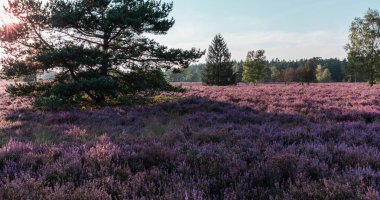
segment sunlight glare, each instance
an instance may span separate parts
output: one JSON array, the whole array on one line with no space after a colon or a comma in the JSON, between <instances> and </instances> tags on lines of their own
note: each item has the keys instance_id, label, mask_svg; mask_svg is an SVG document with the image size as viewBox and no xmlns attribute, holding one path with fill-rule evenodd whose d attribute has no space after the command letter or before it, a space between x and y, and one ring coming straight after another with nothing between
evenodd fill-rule
<instances>
[{"instance_id":1,"label":"sunlight glare","mask_svg":"<svg viewBox=\"0 0 380 200\"><path fill-rule=\"evenodd\" d=\"M5 0L0 0L0 26L8 25L17 23L18 21L18 19L16 17L9 13L8 14L4 8L5 5L6 7L6 3L7 4Z\"/></svg>"}]
</instances>

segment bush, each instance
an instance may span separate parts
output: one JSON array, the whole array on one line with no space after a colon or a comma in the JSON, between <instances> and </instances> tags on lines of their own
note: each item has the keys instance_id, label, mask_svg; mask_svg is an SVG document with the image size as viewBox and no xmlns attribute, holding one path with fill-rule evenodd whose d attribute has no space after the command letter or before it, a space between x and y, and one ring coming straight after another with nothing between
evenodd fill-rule
<instances>
[{"instance_id":1,"label":"bush","mask_svg":"<svg viewBox=\"0 0 380 200\"><path fill-rule=\"evenodd\" d=\"M50 95L52 96L46 97L38 97L35 99L35 103L34 106L39 109L46 110L54 111L61 110L66 110L71 109L73 105L72 104L68 99L58 96Z\"/></svg>"}]
</instances>

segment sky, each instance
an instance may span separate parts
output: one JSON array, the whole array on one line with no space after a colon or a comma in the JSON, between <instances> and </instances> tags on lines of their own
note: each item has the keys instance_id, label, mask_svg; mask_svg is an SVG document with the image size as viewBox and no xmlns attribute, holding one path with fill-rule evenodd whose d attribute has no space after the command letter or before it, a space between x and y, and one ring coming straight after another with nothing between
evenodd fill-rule
<instances>
[{"instance_id":1,"label":"sky","mask_svg":"<svg viewBox=\"0 0 380 200\"><path fill-rule=\"evenodd\" d=\"M315 57L330 58L346 58L344 47L348 42L349 28L355 17L363 17L369 8L380 10L380 0L162 0L166 2L174 2L174 7L171 15L176 21L174 27L165 35L152 37L163 44L173 48L189 49L194 47L206 50L214 36L219 33L224 37L232 54L232 58L236 60L245 59L247 52L253 50L264 49L268 59L276 58L290 60ZM206 60L204 55L200 62ZM1 4L7 0L0 0Z\"/></svg>"},{"instance_id":2,"label":"sky","mask_svg":"<svg viewBox=\"0 0 380 200\"><path fill-rule=\"evenodd\" d=\"M167 35L153 37L160 42L172 48L181 48L188 49L194 47L206 50L214 36L218 33L222 34L232 54L232 58L236 60L245 59L247 52L253 50L264 49L268 59L276 58L288 60L316 57L329 58L346 58L344 47L348 42L349 29L352 22L356 17L363 17L369 8L380 10L380 0L173 0L174 7L171 15L177 22Z\"/></svg>"}]
</instances>

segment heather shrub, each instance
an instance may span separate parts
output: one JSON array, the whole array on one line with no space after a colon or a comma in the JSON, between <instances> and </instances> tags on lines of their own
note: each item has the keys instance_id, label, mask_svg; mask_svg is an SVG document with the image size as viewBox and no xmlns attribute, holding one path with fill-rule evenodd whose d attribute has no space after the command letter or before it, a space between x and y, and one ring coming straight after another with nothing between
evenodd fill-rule
<instances>
[{"instance_id":1,"label":"heather shrub","mask_svg":"<svg viewBox=\"0 0 380 200\"><path fill-rule=\"evenodd\" d=\"M71 185L57 186L55 188L54 192L50 193L48 197L48 199L73 199L94 200L111 200L113 196L106 192L108 192L102 185L98 185L93 183L89 183L81 187L76 188Z\"/></svg>"},{"instance_id":2,"label":"heather shrub","mask_svg":"<svg viewBox=\"0 0 380 200\"><path fill-rule=\"evenodd\" d=\"M1 135L0 138L0 148L7 144L9 142L10 138L6 136Z\"/></svg>"},{"instance_id":3,"label":"heather shrub","mask_svg":"<svg viewBox=\"0 0 380 200\"><path fill-rule=\"evenodd\" d=\"M81 159L82 158L81 153L77 150L70 148L64 152L61 150L54 152L52 156L52 160L51 165L42 167L43 172L43 176L47 184L51 187L58 185L64 185L68 183L74 186L78 187L85 183L88 176L84 167L83 166Z\"/></svg>"},{"instance_id":4,"label":"heather shrub","mask_svg":"<svg viewBox=\"0 0 380 200\"><path fill-rule=\"evenodd\" d=\"M314 200L316 199L323 200L330 199L328 200L349 199L358 199L358 195L355 190L356 188L352 187L349 183L342 183L337 181L325 179L323 182L300 182L296 184L290 186L289 192L285 193L284 196L278 196L277 199L297 199Z\"/></svg>"},{"instance_id":5,"label":"heather shrub","mask_svg":"<svg viewBox=\"0 0 380 200\"><path fill-rule=\"evenodd\" d=\"M57 140L57 136L53 134L48 132L42 131L43 132L38 132L34 133L34 136L35 140L34 140L37 144L41 144L50 145L56 142Z\"/></svg>"},{"instance_id":6,"label":"heather shrub","mask_svg":"<svg viewBox=\"0 0 380 200\"><path fill-rule=\"evenodd\" d=\"M376 99L380 89L377 85L367 91L362 84L333 84L328 86L310 85L311 90L305 90L299 85L268 85L213 88L192 85L185 93L179 94L178 99L145 105L120 107L110 107L96 110L44 111L29 109L26 100L10 100L6 95L0 105L7 109L0 111L0 138L4 138L4 144L0 148L0 198L5 199L33 198L38 199L335 199L379 199L380 183L380 165L379 136L380 126L377 121L380 115L376 110L378 106L364 101L360 98ZM368 124L363 117L368 112L375 120ZM343 120L342 114L350 117ZM351 88L358 87L360 91Z\"/></svg>"},{"instance_id":7,"label":"heather shrub","mask_svg":"<svg viewBox=\"0 0 380 200\"><path fill-rule=\"evenodd\" d=\"M81 129L81 128L77 126L73 126L66 130L64 131L64 135L69 141L80 142L86 138L87 134L87 130L85 129Z\"/></svg>"},{"instance_id":8,"label":"heather shrub","mask_svg":"<svg viewBox=\"0 0 380 200\"><path fill-rule=\"evenodd\" d=\"M168 101L178 100L177 99L179 98L176 96L162 95L158 95L154 97L153 96L152 102L155 103L164 103Z\"/></svg>"},{"instance_id":9,"label":"heather shrub","mask_svg":"<svg viewBox=\"0 0 380 200\"><path fill-rule=\"evenodd\" d=\"M301 169L298 170L302 171L303 175L308 179L312 181L317 181L323 179L324 177L328 177L330 173L328 164L322 160L315 158L301 157L297 167Z\"/></svg>"},{"instance_id":10,"label":"heather shrub","mask_svg":"<svg viewBox=\"0 0 380 200\"><path fill-rule=\"evenodd\" d=\"M53 192L52 191L50 187L45 187L44 182L42 179L37 179L33 178L28 175L24 174L25 175L21 174L20 177L18 177L13 180L5 180L1 185L0 193L0 197L3 199L47 199L48 195Z\"/></svg>"},{"instance_id":11,"label":"heather shrub","mask_svg":"<svg viewBox=\"0 0 380 200\"><path fill-rule=\"evenodd\" d=\"M174 152L173 152L162 145L152 143L149 149L143 146L140 147L140 151L136 152L128 158L127 162L129 167L133 173L136 173L142 171L148 170L156 167L162 170L167 171L171 171L173 168L172 164L174 157Z\"/></svg>"},{"instance_id":12,"label":"heather shrub","mask_svg":"<svg viewBox=\"0 0 380 200\"><path fill-rule=\"evenodd\" d=\"M206 132L202 132L204 133L197 134L196 139L200 144L215 143L219 143L223 141L225 139L222 134Z\"/></svg>"}]
</instances>

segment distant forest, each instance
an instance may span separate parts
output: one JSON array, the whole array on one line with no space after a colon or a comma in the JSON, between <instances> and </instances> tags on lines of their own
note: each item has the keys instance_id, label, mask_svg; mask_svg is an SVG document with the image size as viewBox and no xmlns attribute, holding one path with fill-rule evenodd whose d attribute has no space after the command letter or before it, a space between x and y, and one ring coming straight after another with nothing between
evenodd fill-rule
<instances>
[{"instance_id":1,"label":"distant forest","mask_svg":"<svg viewBox=\"0 0 380 200\"><path fill-rule=\"evenodd\" d=\"M306 65L309 59L293 60L289 61L277 59L273 59L266 62L267 74L264 82L298 82L297 77L298 79L297 70L302 67ZM327 69L331 75L328 80L322 82L361 82L366 81L365 75L359 73L352 70L348 63L346 59L342 60L335 58L326 59L318 58L312 58L320 68ZM202 74L207 64L201 64L192 65L185 69L177 73L174 73L169 71L165 73L167 80L171 82L202 82ZM236 77L239 82L241 82L243 70L244 61L235 61L233 69ZM314 82L319 80L313 80L309 82Z\"/></svg>"}]
</instances>

